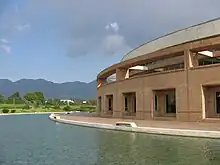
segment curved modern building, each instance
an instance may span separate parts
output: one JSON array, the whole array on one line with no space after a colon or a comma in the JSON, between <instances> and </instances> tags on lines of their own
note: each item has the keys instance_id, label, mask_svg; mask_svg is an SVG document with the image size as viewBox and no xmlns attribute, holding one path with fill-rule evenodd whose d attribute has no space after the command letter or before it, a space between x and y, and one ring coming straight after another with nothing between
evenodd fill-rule
<instances>
[{"instance_id":1,"label":"curved modern building","mask_svg":"<svg viewBox=\"0 0 220 165\"><path fill-rule=\"evenodd\" d=\"M210 118L220 118L220 19L215 19L174 32L161 37L146 43L133 50L124 56L120 62L109 67L98 74L97 79L97 102L98 104L97 111L104 117L130 118L147 120L152 119L159 119L187 121L198 121ZM113 81L106 81L110 76L115 74L117 78Z\"/></svg>"}]
</instances>

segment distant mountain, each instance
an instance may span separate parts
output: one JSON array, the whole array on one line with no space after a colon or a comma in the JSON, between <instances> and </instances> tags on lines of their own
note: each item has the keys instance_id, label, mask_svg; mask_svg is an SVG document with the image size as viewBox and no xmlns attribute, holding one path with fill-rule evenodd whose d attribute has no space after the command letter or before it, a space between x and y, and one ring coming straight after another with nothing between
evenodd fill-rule
<instances>
[{"instance_id":1,"label":"distant mountain","mask_svg":"<svg viewBox=\"0 0 220 165\"><path fill-rule=\"evenodd\" d=\"M0 93L7 97L17 91L22 95L23 95L28 92L37 91L43 92L46 98L51 98L68 99L72 98L89 99L95 99L96 97L96 81L93 81L89 83L79 82L80 81L61 83L56 83L42 79L35 79L37 80L31 79L23 79L13 82L7 79L0 79Z\"/></svg>"}]
</instances>

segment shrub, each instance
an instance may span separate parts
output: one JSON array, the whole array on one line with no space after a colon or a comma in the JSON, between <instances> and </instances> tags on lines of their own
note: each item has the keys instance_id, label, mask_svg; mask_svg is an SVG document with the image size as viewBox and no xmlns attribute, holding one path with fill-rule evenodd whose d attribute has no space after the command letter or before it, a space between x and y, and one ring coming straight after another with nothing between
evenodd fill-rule
<instances>
[{"instance_id":1,"label":"shrub","mask_svg":"<svg viewBox=\"0 0 220 165\"><path fill-rule=\"evenodd\" d=\"M74 109L69 106L66 106L62 109L65 111L72 111Z\"/></svg>"},{"instance_id":2,"label":"shrub","mask_svg":"<svg viewBox=\"0 0 220 165\"><path fill-rule=\"evenodd\" d=\"M45 105L44 109L45 108L46 109L50 109L52 107L49 105Z\"/></svg>"},{"instance_id":3,"label":"shrub","mask_svg":"<svg viewBox=\"0 0 220 165\"><path fill-rule=\"evenodd\" d=\"M53 109L60 109L60 106L59 105L55 105L54 107L53 105Z\"/></svg>"},{"instance_id":4,"label":"shrub","mask_svg":"<svg viewBox=\"0 0 220 165\"><path fill-rule=\"evenodd\" d=\"M25 105L21 108L24 109L30 109L30 106L29 105Z\"/></svg>"},{"instance_id":5,"label":"shrub","mask_svg":"<svg viewBox=\"0 0 220 165\"><path fill-rule=\"evenodd\" d=\"M81 106L80 109L84 109L93 110L97 108L93 106L92 106Z\"/></svg>"},{"instance_id":6,"label":"shrub","mask_svg":"<svg viewBox=\"0 0 220 165\"><path fill-rule=\"evenodd\" d=\"M96 111L96 107L92 106L82 106L77 110L85 112L95 112Z\"/></svg>"},{"instance_id":7,"label":"shrub","mask_svg":"<svg viewBox=\"0 0 220 165\"><path fill-rule=\"evenodd\" d=\"M15 110L11 110L11 113L15 113L17 111Z\"/></svg>"},{"instance_id":8,"label":"shrub","mask_svg":"<svg viewBox=\"0 0 220 165\"><path fill-rule=\"evenodd\" d=\"M2 108L2 112L5 113L9 113L9 109L4 108L3 110Z\"/></svg>"}]
</instances>

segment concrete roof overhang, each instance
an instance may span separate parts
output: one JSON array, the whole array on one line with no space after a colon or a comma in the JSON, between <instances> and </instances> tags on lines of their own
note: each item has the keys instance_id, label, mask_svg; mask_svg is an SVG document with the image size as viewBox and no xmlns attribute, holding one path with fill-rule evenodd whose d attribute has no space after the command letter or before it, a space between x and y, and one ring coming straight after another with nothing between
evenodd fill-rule
<instances>
[{"instance_id":1,"label":"concrete roof overhang","mask_svg":"<svg viewBox=\"0 0 220 165\"><path fill-rule=\"evenodd\" d=\"M121 62L124 61L137 57L142 55L151 53L165 48L170 47L177 45L178 45L192 41L199 40L197 39L207 38L215 35L219 35L220 33L220 17L216 19L212 20L195 25L176 31L165 35L155 39L143 44L126 54L121 60Z\"/></svg>"},{"instance_id":2,"label":"concrete roof overhang","mask_svg":"<svg viewBox=\"0 0 220 165\"><path fill-rule=\"evenodd\" d=\"M139 47L125 55L121 62L113 65L107 68L98 74L97 78L105 78L115 73L117 68L130 68L139 65L144 64L153 60L168 57L175 56L179 54L183 54L184 51L188 49L198 51L203 51L211 47L215 47L220 44L220 19L216 19L200 24L172 33L149 42Z\"/></svg>"}]
</instances>

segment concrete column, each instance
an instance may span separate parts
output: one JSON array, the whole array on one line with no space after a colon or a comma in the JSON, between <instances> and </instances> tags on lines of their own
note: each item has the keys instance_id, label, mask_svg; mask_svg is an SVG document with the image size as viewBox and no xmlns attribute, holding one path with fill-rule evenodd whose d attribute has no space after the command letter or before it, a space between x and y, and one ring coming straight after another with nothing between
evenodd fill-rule
<instances>
[{"instance_id":1,"label":"concrete column","mask_svg":"<svg viewBox=\"0 0 220 165\"><path fill-rule=\"evenodd\" d=\"M105 105L105 96L103 94L101 97L101 107L100 114L101 116L104 115Z\"/></svg>"},{"instance_id":2,"label":"concrete column","mask_svg":"<svg viewBox=\"0 0 220 165\"><path fill-rule=\"evenodd\" d=\"M202 101L202 119L205 119L207 115L206 114L206 108L207 110L206 105L206 98L207 88L203 87L202 87L201 91Z\"/></svg>"},{"instance_id":3,"label":"concrete column","mask_svg":"<svg viewBox=\"0 0 220 165\"><path fill-rule=\"evenodd\" d=\"M141 89L141 91L136 91L136 118L139 119L144 119L144 101L145 103L144 97L144 93Z\"/></svg>"},{"instance_id":4,"label":"concrete column","mask_svg":"<svg viewBox=\"0 0 220 165\"><path fill-rule=\"evenodd\" d=\"M176 116L178 121L187 121L191 120L189 118L190 109L189 111L189 104L188 99L189 101L188 89L187 84L182 84L182 85L177 87L176 90Z\"/></svg>"},{"instance_id":5,"label":"concrete column","mask_svg":"<svg viewBox=\"0 0 220 165\"><path fill-rule=\"evenodd\" d=\"M105 83L105 79L103 78L98 78L97 81L97 88L99 88L101 86Z\"/></svg>"},{"instance_id":6,"label":"concrete column","mask_svg":"<svg viewBox=\"0 0 220 165\"><path fill-rule=\"evenodd\" d=\"M101 105L102 107L102 103L101 103L102 101L102 97L100 95L97 99L97 106L96 110L99 115L100 115L102 109Z\"/></svg>"},{"instance_id":7,"label":"concrete column","mask_svg":"<svg viewBox=\"0 0 220 165\"><path fill-rule=\"evenodd\" d=\"M117 68L119 69L116 69L116 81L124 80L128 75L127 74L128 69L123 69L125 68L121 69Z\"/></svg>"},{"instance_id":8,"label":"concrete column","mask_svg":"<svg viewBox=\"0 0 220 165\"><path fill-rule=\"evenodd\" d=\"M192 59L193 67L199 66L198 54L192 55L192 54L191 52Z\"/></svg>"},{"instance_id":9,"label":"concrete column","mask_svg":"<svg viewBox=\"0 0 220 165\"><path fill-rule=\"evenodd\" d=\"M105 96L104 99L104 113L105 115L108 111L108 96Z\"/></svg>"},{"instance_id":10,"label":"concrete column","mask_svg":"<svg viewBox=\"0 0 220 165\"><path fill-rule=\"evenodd\" d=\"M185 50L184 53L184 59L185 69L186 69L198 66L199 64L198 58L198 54L194 54L189 50Z\"/></svg>"},{"instance_id":11,"label":"concrete column","mask_svg":"<svg viewBox=\"0 0 220 165\"><path fill-rule=\"evenodd\" d=\"M166 102L165 98L167 96L163 93L159 93L158 96L158 112L159 116L164 116L166 113L166 103L165 100Z\"/></svg>"},{"instance_id":12,"label":"concrete column","mask_svg":"<svg viewBox=\"0 0 220 165\"><path fill-rule=\"evenodd\" d=\"M153 119L153 109L154 105L153 107L154 100L153 102L154 97L153 92L151 88L145 88L143 94L143 112L144 110L143 115L143 119L147 119L148 120ZM137 104L141 104L138 102L137 100Z\"/></svg>"},{"instance_id":13,"label":"concrete column","mask_svg":"<svg viewBox=\"0 0 220 165\"><path fill-rule=\"evenodd\" d=\"M113 117L119 118L123 116L124 108L124 97L122 93L115 93L113 97Z\"/></svg>"}]
</instances>

